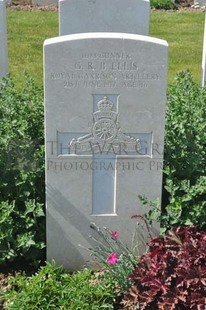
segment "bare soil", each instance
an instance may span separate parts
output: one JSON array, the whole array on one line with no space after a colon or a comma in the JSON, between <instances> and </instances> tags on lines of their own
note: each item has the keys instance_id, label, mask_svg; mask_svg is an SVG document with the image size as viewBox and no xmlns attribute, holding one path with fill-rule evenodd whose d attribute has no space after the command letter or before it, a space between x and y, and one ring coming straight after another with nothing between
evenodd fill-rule
<instances>
[{"instance_id":1,"label":"bare soil","mask_svg":"<svg viewBox=\"0 0 206 310\"><path fill-rule=\"evenodd\" d=\"M36 6L32 5L32 0L14 0L11 5L8 5L10 11L11 10L15 10L34 11L57 11L58 9L59 8L55 5L40 6ZM178 9L176 10L169 10L165 12L190 12L201 11L205 11L205 9L197 8L192 8L191 6L194 2L194 0L179 0L178 3ZM159 10L157 11L162 11L164 12L166 10ZM155 11L157 10L153 9L151 10Z\"/></svg>"},{"instance_id":2,"label":"bare soil","mask_svg":"<svg viewBox=\"0 0 206 310\"><path fill-rule=\"evenodd\" d=\"M9 10L15 10L32 11L57 11L58 9L56 5L39 6L35 6L30 3L22 3L19 1L15 1L10 5L8 6Z\"/></svg>"}]
</instances>

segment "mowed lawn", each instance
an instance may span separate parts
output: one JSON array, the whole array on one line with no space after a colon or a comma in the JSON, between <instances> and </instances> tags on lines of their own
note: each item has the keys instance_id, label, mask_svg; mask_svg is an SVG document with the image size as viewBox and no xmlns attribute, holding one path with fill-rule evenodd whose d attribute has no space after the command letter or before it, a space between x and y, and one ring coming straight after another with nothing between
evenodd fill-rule
<instances>
[{"instance_id":1,"label":"mowed lawn","mask_svg":"<svg viewBox=\"0 0 206 310\"><path fill-rule=\"evenodd\" d=\"M7 25L8 37L9 59L9 63L11 75L18 84L22 84L25 68L38 84L42 84L43 80L43 43L45 39L58 36L58 12L48 11L20 11L7 9ZM204 12L160 12L156 11L151 13L150 18L150 36L167 40L169 45L169 82L172 82L177 72L188 69L191 71L196 81L200 83L201 75L201 66L204 26Z\"/></svg>"},{"instance_id":2,"label":"mowed lawn","mask_svg":"<svg viewBox=\"0 0 206 310\"><path fill-rule=\"evenodd\" d=\"M200 82L201 78L202 50L203 46L204 25L205 13L203 12L170 12L166 13L152 12L150 22L150 35L156 37L167 40L169 47L169 81L171 82L178 71L180 71L189 69L192 73L196 81Z\"/></svg>"}]
</instances>

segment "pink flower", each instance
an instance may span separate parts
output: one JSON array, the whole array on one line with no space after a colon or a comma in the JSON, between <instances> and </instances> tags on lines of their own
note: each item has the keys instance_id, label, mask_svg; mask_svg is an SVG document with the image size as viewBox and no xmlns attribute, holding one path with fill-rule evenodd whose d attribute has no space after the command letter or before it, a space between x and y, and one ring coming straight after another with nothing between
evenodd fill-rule
<instances>
[{"instance_id":1,"label":"pink flower","mask_svg":"<svg viewBox=\"0 0 206 310\"><path fill-rule=\"evenodd\" d=\"M110 235L114 238L115 238L119 237L119 233L116 231L114 232Z\"/></svg>"},{"instance_id":2,"label":"pink flower","mask_svg":"<svg viewBox=\"0 0 206 310\"><path fill-rule=\"evenodd\" d=\"M107 261L108 263L112 265L116 264L116 263L118 259L118 255L115 253L111 253L108 258Z\"/></svg>"}]
</instances>

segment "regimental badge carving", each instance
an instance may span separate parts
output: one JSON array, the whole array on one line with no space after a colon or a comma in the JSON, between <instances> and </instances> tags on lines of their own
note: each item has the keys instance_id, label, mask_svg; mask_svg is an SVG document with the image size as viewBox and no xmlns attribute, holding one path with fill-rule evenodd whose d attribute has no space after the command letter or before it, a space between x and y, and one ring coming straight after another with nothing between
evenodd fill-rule
<instances>
[{"instance_id":1,"label":"regimental badge carving","mask_svg":"<svg viewBox=\"0 0 206 310\"><path fill-rule=\"evenodd\" d=\"M125 134L122 131L120 125L118 121L118 113L112 110L113 106L113 102L105 96L104 98L97 103L98 110L93 113L93 123L90 129L91 132L88 134L78 138L73 138L69 143L70 154L79 154L77 155L88 153L100 153L100 152L120 154L124 151L126 153L138 153L141 149L141 145L140 140Z\"/></svg>"}]
</instances>

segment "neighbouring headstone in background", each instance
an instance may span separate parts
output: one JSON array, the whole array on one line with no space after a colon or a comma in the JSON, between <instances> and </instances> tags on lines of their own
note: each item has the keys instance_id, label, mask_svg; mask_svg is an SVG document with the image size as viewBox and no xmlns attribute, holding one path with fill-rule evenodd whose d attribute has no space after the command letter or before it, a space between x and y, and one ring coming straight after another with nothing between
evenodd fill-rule
<instances>
[{"instance_id":1,"label":"neighbouring headstone in background","mask_svg":"<svg viewBox=\"0 0 206 310\"><path fill-rule=\"evenodd\" d=\"M148 35L149 31L149 21L150 5L149 0L94 0L59 0L59 35L62 35L91 32L109 32L128 33L144 35Z\"/></svg>"},{"instance_id":2,"label":"neighbouring headstone in background","mask_svg":"<svg viewBox=\"0 0 206 310\"><path fill-rule=\"evenodd\" d=\"M6 4L5 0L0 0L0 78L5 77L8 73L9 69L8 68L8 57L7 38L7 34L6 15Z\"/></svg>"},{"instance_id":3,"label":"neighbouring headstone in background","mask_svg":"<svg viewBox=\"0 0 206 310\"><path fill-rule=\"evenodd\" d=\"M194 4L193 7L197 8L201 7L200 8L206 7L206 0L194 0Z\"/></svg>"},{"instance_id":4,"label":"neighbouring headstone in background","mask_svg":"<svg viewBox=\"0 0 206 310\"><path fill-rule=\"evenodd\" d=\"M129 245L131 241L135 224L131 219L131 215L145 212L137 196L144 195L150 199L161 198L164 130L167 80L167 43L162 40L139 35L116 33L91 33L64 36L46 40L44 46L45 106L46 141L46 175L47 225L47 257L49 261L54 260L68 269L75 270L83 267L90 258L89 253L77 245L91 247L90 228L90 223L94 222L99 226L105 226L120 233L121 239Z\"/></svg>"},{"instance_id":5,"label":"neighbouring headstone in background","mask_svg":"<svg viewBox=\"0 0 206 310\"><path fill-rule=\"evenodd\" d=\"M37 6L44 6L53 5L58 6L58 0L32 0L32 5Z\"/></svg>"},{"instance_id":6,"label":"neighbouring headstone in background","mask_svg":"<svg viewBox=\"0 0 206 310\"><path fill-rule=\"evenodd\" d=\"M202 73L201 86L204 87L206 78L206 12L205 14L205 21L204 30L203 45L202 60Z\"/></svg>"}]
</instances>

